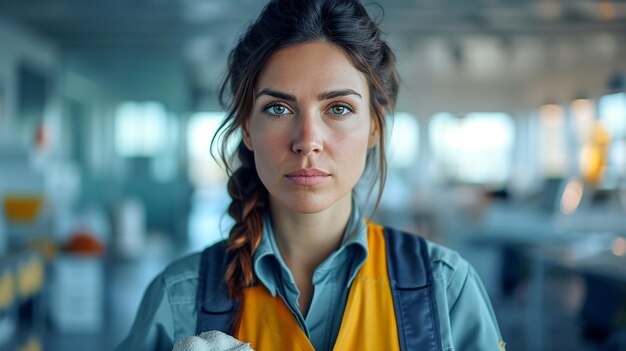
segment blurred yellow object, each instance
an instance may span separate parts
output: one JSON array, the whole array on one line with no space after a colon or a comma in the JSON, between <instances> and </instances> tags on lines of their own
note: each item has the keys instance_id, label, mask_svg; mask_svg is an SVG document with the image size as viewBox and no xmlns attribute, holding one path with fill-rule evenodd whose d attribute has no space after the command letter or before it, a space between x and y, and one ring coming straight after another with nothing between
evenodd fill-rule
<instances>
[{"instance_id":1,"label":"blurred yellow object","mask_svg":"<svg viewBox=\"0 0 626 351\"><path fill-rule=\"evenodd\" d=\"M593 126L593 131L589 140L582 148L580 158L580 172L585 181L593 185L596 185L603 179L606 167L607 159L607 149L611 139L610 135L600 122L596 121Z\"/></svg>"},{"instance_id":2,"label":"blurred yellow object","mask_svg":"<svg viewBox=\"0 0 626 351\"><path fill-rule=\"evenodd\" d=\"M33 335L31 335L28 339L24 345L18 348L18 351L41 351L43 350L42 345L40 340L37 336Z\"/></svg>"},{"instance_id":3,"label":"blurred yellow object","mask_svg":"<svg viewBox=\"0 0 626 351\"><path fill-rule=\"evenodd\" d=\"M14 299L15 292L14 287L15 283L14 282L14 277L12 271L9 269L5 269L5 271L0 274L0 310L6 309L8 307L13 303Z\"/></svg>"},{"instance_id":4,"label":"blurred yellow object","mask_svg":"<svg viewBox=\"0 0 626 351\"><path fill-rule=\"evenodd\" d=\"M44 278L44 264L42 258L36 254L32 254L28 259L18 265L17 271L18 289L19 295L21 299L29 298L40 290L43 284Z\"/></svg>"},{"instance_id":5,"label":"blurred yellow object","mask_svg":"<svg viewBox=\"0 0 626 351\"><path fill-rule=\"evenodd\" d=\"M37 217L41 208L43 207L44 200L41 195L33 194L6 194L3 200L3 206L6 217L9 221L22 222L33 222Z\"/></svg>"}]
</instances>

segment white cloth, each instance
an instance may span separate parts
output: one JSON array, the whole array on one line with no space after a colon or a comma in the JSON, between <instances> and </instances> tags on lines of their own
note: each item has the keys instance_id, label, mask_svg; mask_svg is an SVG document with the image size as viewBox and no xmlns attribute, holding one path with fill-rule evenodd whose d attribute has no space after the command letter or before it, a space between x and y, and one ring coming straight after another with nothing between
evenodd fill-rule
<instances>
[{"instance_id":1,"label":"white cloth","mask_svg":"<svg viewBox=\"0 0 626 351\"><path fill-rule=\"evenodd\" d=\"M180 339L176 342L172 351L255 351L251 348L249 343L244 343L236 339L229 335L213 329L212 331L204 332L197 336L191 336Z\"/></svg>"}]
</instances>

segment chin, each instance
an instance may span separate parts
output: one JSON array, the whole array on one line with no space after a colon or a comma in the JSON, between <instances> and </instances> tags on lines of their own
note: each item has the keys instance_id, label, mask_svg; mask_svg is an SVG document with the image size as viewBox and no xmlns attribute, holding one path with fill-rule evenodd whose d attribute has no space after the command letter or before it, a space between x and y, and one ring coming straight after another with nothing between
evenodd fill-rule
<instances>
[{"instance_id":1,"label":"chin","mask_svg":"<svg viewBox=\"0 0 626 351\"><path fill-rule=\"evenodd\" d=\"M276 209L294 213L305 214L315 214L329 210L342 212L341 210L344 205L351 206L352 193L351 188L343 189L308 189L304 190L300 189L284 188L279 187L275 188L268 188L270 197L270 201L274 202Z\"/></svg>"},{"instance_id":2,"label":"chin","mask_svg":"<svg viewBox=\"0 0 626 351\"><path fill-rule=\"evenodd\" d=\"M330 199L317 196L313 195L314 196L309 195L305 196L298 196L292 197L288 199L282 199L278 198L277 200L281 202L285 207L292 211L303 214L313 214L321 212L328 209L338 202L339 199Z\"/></svg>"},{"instance_id":3,"label":"chin","mask_svg":"<svg viewBox=\"0 0 626 351\"><path fill-rule=\"evenodd\" d=\"M296 212L303 214L313 214L317 213L322 212L333 205L330 203L322 203L314 201L297 201L291 205L291 209Z\"/></svg>"}]
</instances>

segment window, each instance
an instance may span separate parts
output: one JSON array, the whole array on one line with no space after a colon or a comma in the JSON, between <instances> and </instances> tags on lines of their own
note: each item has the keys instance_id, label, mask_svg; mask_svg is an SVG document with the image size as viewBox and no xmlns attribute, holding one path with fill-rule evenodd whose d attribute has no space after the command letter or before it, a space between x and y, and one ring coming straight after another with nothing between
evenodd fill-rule
<instances>
[{"instance_id":1,"label":"window","mask_svg":"<svg viewBox=\"0 0 626 351\"><path fill-rule=\"evenodd\" d=\"M577 99L572 102L570 106L571 113L573 120L576 137L576 141L580 144L584 143L587 140L589 132L592 130L596 113L595 112L595 105L593 100L587 99Z\"/></svg>"},{"instance_id":2,"label":"window","mask_svg":"<svg viewBox=\"0 0 626 351\"><path fill-rule=\"evenodd\" d=\"M604 186L608 188L615 188L620 180L626 172L626 93L622 92L602 96L599 100L598 107L599 119L610 135L610 143L608 147L606 171L605 175Z\"/></svg>"},{"instance_id":3,"label":"window","mask_svg":"<svg viewBox=\"0 0 626 351\"><path fill-rule=\"evenodd\" d=\"M191 116L187 126L189 162L190 167L189 172L192 183L198 187L201 187L217 183L225 183L225 173L220 164L213 159L211 153L211 142L221 122L225 115L223 112L200 112Z\"/></svg>"},{"instance_id":4,"label":"window","mask_svg":"<svg viewBox=\"0 0 626 351\"><path fill-rule=\"evenodd\" d=\"M117 153L124 157L149 157L156 156L167 147L168 133L168 119L167 112L162 104L157 102L146 102L142 103L134 102L126 102L119 105L115 113L115 144Z\"/></svg>"},{"instance_id":5,"label":"window","mask_svg":"<svg viewBox=\"0 0 626 351\"><path fill-rule=\"evenodd\" d=\"M514 125L511 117L506 113L470 113L463 115L456 115L449 113L438 113L432 117L429 128L431 147L435 164L435 175L444 179L468 183L489 184L502 184L506 182L510 175L514 142Z\"/></svg>"},{"instance_id":6,"label":"window","mask_svg":"<svg viewBox=\"0 0 626 351\"><path fill-rule=\"evenodd\" d=\"M564 110L562 106L555 104L546 104L541 107L538 112L539 122L539 128L540 162L544 177L549 178L559 178L567 175L568 167L567 134Z\"/></svg>"},{"instance_id":7,"label":"window","mask_svg":"<svg viewBox=\"0 0 626 351\"><path fill-rule=\"evenodd\" d=\"M415 164L418 156L419 146L419 125L417 119L413 114L400 112L394 115L393 124L389 125L391 132L388 138L388 150L389 164L390 168L395 168L406 169Z\"/></svg>"},{"instance_id":8,"label":"window","mask_svg":"<svg viewBox=\"0 0 626 351\"><path fill-rule=\"evenodd\" d=\"M231 201L226 189L226 176L222 166L211 157L211 141L226 113L220 112L199 112L190 117L187 128L187 145L189 161L189 175L196 189L192 199L192 209L188 221L190 247L201 247L209 245L226 237L228 229L232 226L232 220L225 214Z\"/></svg>"},{"instance_id":9,"label":"window","mask_svg":"<svg viewBox=\"0 0 626 351\"><path fill-rule=\"evenodd\" d=\"M613 138L626 138L626 93L615 93L602 96L599 101L599 115L600 119L608 130L609 130Z\"/></svg>"}]
</instances>

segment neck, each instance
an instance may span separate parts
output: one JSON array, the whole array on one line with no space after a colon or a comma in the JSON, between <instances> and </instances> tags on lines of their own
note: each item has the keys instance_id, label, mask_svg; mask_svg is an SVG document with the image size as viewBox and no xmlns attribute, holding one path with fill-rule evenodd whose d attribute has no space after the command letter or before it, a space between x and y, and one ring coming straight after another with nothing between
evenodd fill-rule
<instances>
[{"instance_id":1,"label":"neck","mask_svg":"<svg viewBox=\"0 0 626 351\"><path fill-rule=\"evenodd\" d=\"M277 245L284 260L291 269L305 270L312 274L313 270L333 252L339 248L352 211L352 203L351 196L346 196L328 208L318 213L306 214L300 213L283 208L270 202L273 226Z\"/></svg>"}]
</instances>

